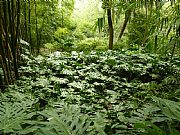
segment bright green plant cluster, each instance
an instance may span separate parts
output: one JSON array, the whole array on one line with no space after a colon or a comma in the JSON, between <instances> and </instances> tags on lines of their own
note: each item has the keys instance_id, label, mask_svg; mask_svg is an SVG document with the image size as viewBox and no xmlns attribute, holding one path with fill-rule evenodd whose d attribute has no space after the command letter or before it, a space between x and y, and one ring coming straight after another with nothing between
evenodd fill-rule
<instances>
[{"instance_id":1,"label":"bright green plant cluster","mask_svg":"<svg viewBox=\"0 0 180 135\"><path fill-rule=\"evenodd\" d=\"M50 43L48 43L44 44L45 48L49 49L50 51L54 51L58 50L63 51L67 51L69 52L74 50L77 51L82 51L89 52L92 50L107 50L108 47L107 44L108 41L106 37L102 38L104 37L97 36L93 30L93 26L89 23L82 22L84 23L80 24L73 29L66 27L64 28L60 27L54 32L53 37L53 41Z\"/></svg>"},{"instance_id":2,"label":"bright green plant cluster","mask_svg":"<svg viewBox=\"0 0 180 135\"><path fill-rule=\"evenodd\" d=\"M77 43L76 47L75 45L75 50L78 51L87 51L89 52L91 50L107 50L108 48L107 44L107 40L105 37L104 39L100 38L87 38L78 42Z\"/></svg>"},{"instance_id":3,"label":"bright green plant cluster","mask_svg":"<svg viewBox=\"0 0 180 135\"><path fill-rule=\"evenodd\" d=\"M96 134L101 135L132 134L154 134L161 135L172 134L176 135L179 131L180 113L180 106L179 101L180 91L179 87L180 81L180 58L176 56L172 58L162 57L152 54L134 54L131 52L108 51L104 52L92 52L88 54L80 53L74 51L70 53L56 52L47 56L29 57L23 54L24 64L20 69L23 76L18 80L16 84L9 87L5 92L0 94L0 134L27 134L48 135L52 134L59 135L92 135Z\"/></svg>"}]
</instances>

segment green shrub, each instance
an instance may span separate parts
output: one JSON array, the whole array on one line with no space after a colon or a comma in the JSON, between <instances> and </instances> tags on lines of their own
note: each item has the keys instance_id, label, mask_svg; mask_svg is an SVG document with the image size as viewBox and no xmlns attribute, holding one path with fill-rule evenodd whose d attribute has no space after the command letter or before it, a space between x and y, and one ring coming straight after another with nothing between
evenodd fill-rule
<instances>
[{"instance_id":1,"label":"green shrub","mask_svg":"<svg viewBox=\"0 0 180 135\"><path fill-rule=\"evenodd\" d=\"M85 39L86 35L85 37L84 32L83 34L81 30L76 30L73 34L73 36L77 39L75 40L79 40L77 41Z\"/></svg>"},{"instance_id":2,"label":"green shrub","mask_svg":"<svg viewBox=\"0 0 180 135\"><path fill-rule=\"evenodd\" d=\"M99 50L107 50L108 45L107 47L107 41L106 39L96 38L87 38L85 39L80 41L76 44L76 48L74 48L78 51L84 51Z\"/></svg>"},{"instance_id":3,"label":"green shrub","mask_svg":"<svg viewBox=\"0 0 180 135\"><path fill-rule=\"evenodd\" d=\"M60 41L62 39L64 39L68 34L69 36L69 30L66 28L62 28L60 26L54 34L54 36L55 40Z\"/></svg>"},{"instance_id":4,"label":"green shrub","mask_svg":"<svg viewBox=\"0 0 180 135\"><path fill-rule=\"evenodd\" d=\"M47 43L43 46L46 46L44 47L52 51L55 50L59 49L58 48L57 44L53 43Z\"/></svg>"}]
</instances>

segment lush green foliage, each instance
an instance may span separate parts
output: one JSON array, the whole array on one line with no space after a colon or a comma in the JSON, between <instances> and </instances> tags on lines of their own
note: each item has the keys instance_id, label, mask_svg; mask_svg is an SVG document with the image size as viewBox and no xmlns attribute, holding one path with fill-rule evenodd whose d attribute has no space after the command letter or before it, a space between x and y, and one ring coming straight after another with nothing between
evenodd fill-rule
<instances>
[{"instance_id":1,"label":"lush green foliage","mask_svg":"<svg viewBox=\"0 0 180 135\"><path fill-rule=\"evenodd\" d=\"M179 4L178 0L167 1L115 0L103 0L101 4L99 0L78 1L88 3L88 8L80 7L87 10L80 18L76 18L73 13L75 1L71 0L46 1L40 0L26 1L20 0L15 1L2 0L0 6L0 90L2 90L0 94L0 134L11 135L19 134L52 135L106 135L127 134L134 135L138 134L155 135L178 135L180 131L180 58L178 55L180 42ZM109 38L109 49L113 49L113 37L116 41L114 48L122 51L105 51L108 47L108 36ZM45 53L49 51L54 53L44 56L40 55L36 57L32 56L28 49L34 54ZM164 54L159 56L156 53ZM61 52L53 52L57 50Z\"/></svg>"},{"instance_id":2,"label":"lush green foliage","mask_svg":"<svg viewBox=\"0 0 180 135\"><path fill-rule=\"evenodd\" d=\"M104 52L92 52L88 54L74 52L69 53L56 52L45 57L39 56L35 58L27 55L23 55L24 63L21 67L20 71L22 75L21 79L17 81L16 85L11 85L0 97L0 132L3 134L47 134L68 135L97 134L102 135L109 134L164 134L178 134L179 130L180 112L180 106L179 101L180 91L179 87L180 81L180 58L175 56L171 59L170 57L161 57L151 54L135 54L129 51L125 52L110 51Z\"/></svg>"},{"instance_id":3,"label":"lush green foliage","mask_svg":"<svg viewBox=\"0 0 180 135\"><path fill-rule=\"evenodd\" d=\"M64 51L70 51L74 50L78 51L97 50L107 50L108 46L108 42L107 42L109 34L108 21L105 9L110 8L112 12L111 16L114 30L114 35L112 36L114 39L114 45L113 49L118 50L126 49L130 49L134 46L138 46L137 50L142 50L148 53L156 53L165 54L169 53L173 54L175 53L179 53L179 9L179 5L178 1L144 1L136 0L132 1L108 0L104 0L102 3L98 0L87 0L83 1L77 0L71 0L45 1L41 1L37 0L30 3L24 3L26 6L22 15L27 16L24 20L28 20L28 11L25 11L30 8L29 14L31 16L29 21L27 34L32 38L28 40L34 50L42 48L42 52L47 49L47 53L49 48L50 52L59 50ZM98 36L98 46L96 41ZM65 32L63 36L61 35Z\"/></svg>"}]
</instances>

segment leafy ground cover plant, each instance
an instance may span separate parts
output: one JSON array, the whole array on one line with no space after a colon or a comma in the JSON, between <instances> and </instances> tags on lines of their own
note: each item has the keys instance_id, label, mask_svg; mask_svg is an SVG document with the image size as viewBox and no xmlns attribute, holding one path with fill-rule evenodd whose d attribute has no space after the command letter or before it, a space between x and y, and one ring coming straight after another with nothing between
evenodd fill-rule
<instances>
[{"instance_id":1,"label":"leafy ground cover plant","mask_svg":"<svg viewBox=\"0 0 180 135\"><path fill-rule=\"evenodd\" d=\"M178 134L179 130L179 118L180 106L179 101L180 91L179 87L180 81L180 58L175 55L173 59L152 54L134 54L131 52L108 51L104 52L92 52L88 54L80 53L74 51L70 53L62 52L56 52L47 56L30 57L24 56L24 63L20 70L22 75L21 79L14 85L10 86L0 97L1 104L0 115L0 120L4 125L0 127L1 134L64 134L83 135L92 134L107 135L116 134ZM11 128L5 128L10 124L2 121L8 120L19 122L15 126L11 125ZM10 111L11 116L5 117L6 111L12 105L13 109ZM17 104L26 107L15 108ZM20 112L24 115L19 115Z\"/></svg>"}]
</instances>

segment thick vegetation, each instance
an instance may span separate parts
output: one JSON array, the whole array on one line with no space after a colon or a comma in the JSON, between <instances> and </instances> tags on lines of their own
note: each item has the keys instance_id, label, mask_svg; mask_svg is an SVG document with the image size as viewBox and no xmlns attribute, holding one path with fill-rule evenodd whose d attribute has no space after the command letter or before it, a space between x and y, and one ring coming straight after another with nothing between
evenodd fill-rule
<instances>
[{"instance_id":1,"label":"thick vegetation","mask_svg":"<svg viewBox=\"0 0 180 135\"><path fill-rule=\"evenodd\" d=\"M74 52L69 53L56 52L45 57L41 56L35 57L23 55L24 65L20 68L21 78L16 84L11 86L3 93L1 93L0 122L0 130L2 134L57 134L68 135L97 134L102 135L109 134L178 134L180 125L180 106L179 101L180 91L179 87L180 81L180 60L178 56L171 59L168 57L159 57L153 54L132 54L132 51L120 52L115 51L99 52L92 52L88 54Z\"/></svg>"},{"instance_id":2,"label":"thick vegetation","mask_svg":"<svg viewBox=\"0 0 180 135\"><path fill-rule=\"evenodd\" d=\"M3 89L10 84L13 84L14 81L19 78L19 74L18 70L20 65L22 49L25 45L29 44L29 49L32 54L37 55L41 53L47 53L57 51L80 51L103 50L111 49L119 50L134 49L150 53L157 53L162 55L171 54L179 54L180 18L179 0L167 0L169 1L161 0L83 0L85 1L77 0L19 0L15 1L5 0L0 0L0 69L3 73L0 74L0 88Z\"/></svg>"},{"instance_id":3,"label":"thick vegetation","mask_svg":"<svg viewBox=\"0 0 180 135\"><path fill-rule=\"evenodd\" d=\"M180 41L180 4L179 0L14 0L0 0L0 135L91 135L118 135L116 134L131 135L180 135L180 130Z\"/></svg>"}]
</instances>

